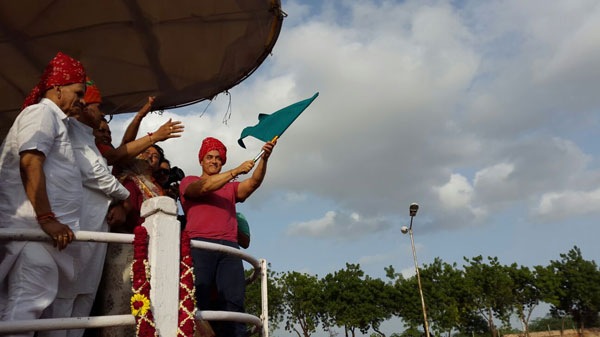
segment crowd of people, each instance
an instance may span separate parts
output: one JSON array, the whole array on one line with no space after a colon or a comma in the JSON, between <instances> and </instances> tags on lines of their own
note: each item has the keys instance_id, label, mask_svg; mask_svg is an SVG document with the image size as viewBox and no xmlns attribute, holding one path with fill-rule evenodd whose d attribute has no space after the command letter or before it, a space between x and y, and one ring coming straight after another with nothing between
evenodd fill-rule
<instances>
[{"instance_id":1,"label":"crowd of people","mask_svg":"<svg viewBox=\"0 0 600 337\"><path fill-rule=\"evenodd\" d=\"M264 153L256 166L252 159L230 170L222 171L228 157L225 144L209 136L201 143L198 159L202 174L186 176L180 169L171 166L158 142L180 137L185 128L180 122L169 120L157 130L137 139L140 123L152 109L154 97L150 97L128 126L119 147L113 147L110 128L102 109L102 98L99 88L87 77L82 63L60 52L48 65L39 82L26 99L20 112L0 148L0 229L42 229L52 242L20 241L0 241L0 321L8 321L51 318L126 314L130 312L131 283L130 272L134 249L129 245L74 241L78 230L105 232L130 233L144 222L139 212L144 201L157 196L169 196L180 201L184 213L180 218L183 228L192 239L216 243L236 248L248 248L250 237L248 225L244 217L236 211L236 203L245 201L261 184L266 173L268 159L276 143L270 142L263 147ZM244 311L245 283L241 259L217 252L192 250L197 305L200 310ZM38 336L135 336L135 327L115 327L92 330L61 330L37 332ZM213 326L216 336L246 336L246 326L241 323L225 322ZM253 173L245 180L237 181L238 176L248 173L253 169ZM33 331L9 336L35 336Z\"/></svg>"}]
</instances>

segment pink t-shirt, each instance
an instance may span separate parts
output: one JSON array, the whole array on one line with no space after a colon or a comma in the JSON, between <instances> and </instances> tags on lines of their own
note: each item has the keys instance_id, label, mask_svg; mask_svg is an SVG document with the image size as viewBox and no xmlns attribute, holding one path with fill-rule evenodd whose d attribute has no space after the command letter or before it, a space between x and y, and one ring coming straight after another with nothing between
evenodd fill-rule
<instances>
[{"instance_id":1,"label":"pink t-shirt","mask_svg":"<svg viewBox=\"0 0 600 337\"><path fill-rule=\"evenodd\" d=\"M181 182L180 187L181 203L187 219L187 224L185 229L191 238L199 237L203 238L227 240L233 242L237 242L237 221L235 204L237 191L239 182L233 182L225 184L222 188L199 198L192 200L185 200L184 193L189 184L201 179L199 176L187 176Z\"/></svg>"}]
</instances>

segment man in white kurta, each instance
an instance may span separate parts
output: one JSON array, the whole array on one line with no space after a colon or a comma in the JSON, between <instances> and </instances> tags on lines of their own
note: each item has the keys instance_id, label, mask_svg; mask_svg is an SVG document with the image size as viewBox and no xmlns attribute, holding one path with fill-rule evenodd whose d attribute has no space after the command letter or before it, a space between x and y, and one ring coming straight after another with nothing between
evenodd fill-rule
<instances>
[{"instance_id":1,"label":"man in white kurta","mask_svg":"<svg viewBox=\"0 0 600 337\"><path fill-rule=\"evenodd\" d=\"M0 230L24 228L29 229L42 229L52 238L55 248L51 243L22 241L0 242L0 320L9 321L39 318L43 310L52 303L57 293L59 277L70 279L74 276L73 256L63 249L73 240L72 230L78 230L82 195L81 175L75 161L68 132L70 120L67 114L74 115L80 111L83 103L85 72L79 62L60 52L50 63L40 82L25 101L24 108L17 117L0 149ZM11 335L12 336L33 336L33 332Z\"/></svg>"},{"instance_id":2,"label":"man in white kurta","mask_svg":"<svg viewBox=\"0 0 600 337\"><path fill-rule=\"evenodd\" d=\"M109 215L110 224L120 224L125 221L126 212L122 209L122 202L129 198L129 193L109 171L106 161L95 144L93 129L98 127L104 115L98 107L101 102L99 92L88 78L85 100L86 106L78 118L72 121L69 132L76 161L82 175L83 193L81 212L80 230L102 232L108 232L107 215L110 205L114 204ZM69 248L79 250L75 264L75 278L72 280L60 279L57 299L44 313L44 317L84 317L89 316L102 274L106 250L106 243L84 242L74 242ZM39 332L38 337L83 336L84 329Z\"/></svg>"}]
</instances>

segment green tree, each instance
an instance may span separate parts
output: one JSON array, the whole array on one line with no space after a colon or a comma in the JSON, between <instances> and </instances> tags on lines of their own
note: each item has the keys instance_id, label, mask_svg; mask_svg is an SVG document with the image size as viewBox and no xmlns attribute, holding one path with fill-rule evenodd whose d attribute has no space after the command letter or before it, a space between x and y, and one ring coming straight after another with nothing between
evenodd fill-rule
<instances>
[{"instance_id":1,"label":"green tree","mask_svg":"<svg viewBox=\"0 0 600 337\"><path fill-rule=\"evenodd\" d=\"M451 265L442 261L440 258L436 258L432 264L424 265L420 272L421 276L424 293L427 304L427 309L431 324L431 330L439 334L446 333L448 337L451 337L452 331L460 325L462 309L461 305L465 292L462 271L457 269L455 264Z\"/></svg>"},{"instance_id":2,"label":"green tree","mask_svg":"<svg viewBox=\"0 0 600 337\"><path fill-rule=\"evenodd\" d=\"M561 260L551 261L548 267L548 271L556 275L556 282L558 286L554 290L554 294L547 299L552 305L552 311L555 316L560 316L571 315L575 321L579 323L582 332L585 326L594 325L598 323L598 315L600 311L600 271L594 261L588 261L583 259L580 249L576 246L565 254L560 254Z\"/></svg>"},{"instance_id":3,"label":"green tree","mask_svg":"<svg viewBox=\"0 0 600 337\"><path fill-rule=\"evenodd\" d=\"M393 296L394 288L379 279L363 278L364 273L358 264L346 264L346 268L327 275L323 280L324 290L324 298L326 302L326 314L324 319L329 326L343 327L347 337L349 333L354 337L357 329L365 334L372 328L380 334L385 336L379 329L380 323L391 316L393 311L392 302L385 296Z\"/></svg>"},{"instance_id":4,"label":"green tree","mask_svg":"<svg viewBox=\"0 0 600 337\"><path fill-rule=\"evenodd\" d=\"M458 331L471 334L471 332L478 333L482 332L481 319L473 310L471 294L465 284L463 271L457 268L455 264L444 263L440 258L436 258L433 263L424 265L420 270L421 280L431 332L439 334L445 333L450 337L453 331ZM402 318L407 328L414 333L415 326L422 326L424 320L416 275L406 280L391 267L385 268L387 277L396 279L395 285L398 290L400 299L396 314ZM482 330L487 331L485 321Z\"/></svg>"},{"instance_id":5,"label":"green tree","mask_svg":"<svg viewBox=\"0 0 600 337\"><path fill-rule=\"evenodd\" d=\"M481 255L470 259L464 258L469 264L464 266L465 274L465 284L469 291L470 297L466 302L473 306L473 310L479 313L483 318L487 320L492 336L496 337L498 332L494 322L494 317L505 323L509 321L513 301L512 296L512 289L514 285L510 276L505 268L501 266L496 257L488 257L488 264L484 263Z\"/></svg>"},{"instance_id":6,"label":"green tree","mask_svg":"<svg viewBox=\"0 0 600 337\"><path fill-rule=\"evenodd\" d=\"M392 284L386 283L379 279L373 279L367 276L365 279L366 286L369 291L369 298L364 304L368 313L367 319L370 326L379 336L386 337L386 335L379 329L382 322L392 317L398 302L398 293Z\"/></svg>"},{"instance_id":7,"label":"green tree","mask_svg":"<svg viewBox=\"0 0 600 337\"><path fill-rule=\"evenodd\" d=\"M564 330L565 323L568 326L574 326L574 322L570 316L564 317L556 317L549 314L545 316L537 318L532 320L529 326L530 331L537 331L560 330Z\"/></svg>"},{"instance_id":8,"label":"green tree","mask_svg":"<svg viewBox=\"0 0 600 337\"><path fill-rule=\"evenodd\" d=\"M406 279L400 274L398 274L394 285L397 290L399 299L395 314L400 317L401 317L406 328L415 328L423 325L423 315L420 297L418 289L418 285L416 277Z\"/></svg>"},{"instance_id":9,"label":"green tree","mask_svg":"<svg viewBox=\"0 0 600 337\"><path fill-rule=\"evenodd\" d=\"M286 273L279 278L287 319L285 329L290 332L295 332L300 337L308 337L317 330L316 329L320 322L320 318L323 314L322 309L324 305L322 298L323 292L321 283L316 276L291 271Z\"/></svg>"},{"instance_id":10,"label":"green tree","mask_svg":"<svg viewBox=\"0 0 600 337\"><path fill-rule=\"evenodd\" d=\"M278 274L270 269L270 263L269 266L267 280L268 313L269 317L269 329L271 332L277 329L283 320L284 314L284 303L282 290L279 284ZM262 313L261 298L261 285L260 278L258 278L246 287L246 293L245 308L247 313L260 317ZM245 270L246 277L250 276L253 270Z\"/></svg>"},{"instance_id":11,"label":"green tree","mask_svg":"<svg viewBox=\"0 0 600 337\"><path fill-rule=\"evenodd\" d=\"M515 262L512 265L505 267L513 283L512 292L513 308L521 321L525 331L525 335L529 337L529 321L532 313L535 308L543 299L543 292L538 282L537 273L524 266L519 267Z\"/></svg>"}]
</instances>

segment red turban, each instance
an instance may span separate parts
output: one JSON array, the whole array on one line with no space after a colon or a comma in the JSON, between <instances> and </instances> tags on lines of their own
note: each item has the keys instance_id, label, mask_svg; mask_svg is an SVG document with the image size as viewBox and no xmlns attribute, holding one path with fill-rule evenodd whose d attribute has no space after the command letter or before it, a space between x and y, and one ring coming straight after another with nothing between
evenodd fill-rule
<instances>
[{"instance_id":1,"label":"red turban","mask_svg":"<svg viewBox=\"0 0 600 337\"><path fill-rule=\"evenodd\" d=\"M46 91L54 86L65 85L76 83L85 83L85 70L82 63L60 52L58 52L56 56L50 61L45 70L38 83L27 97L24 102L22 109L39 102Z\"/></svg>"},{"instance_id":2,"label":"red turban","mask_svg":"<svg viewBox=\"0 0 600 337\"><path fill-rule=\"evenodd\" d=\"M213 150L217 150L218 151L222 161L222 165L225 165L226 161L226 154L227 150L225 146L222 142L217 139L210 137L208 137L203 140L202 145L199 152L199 162L203 159L207 153Z\"/></svg>"},{"instance_id":3,"label":"red turban","mask_svg":"<svg viewBox=\"0 0 600 337\"><path fill-rule=\"evenodd\" d=\"M84 98L85 103L88 104L98 103L102 103L101 95L99 90L95 84L94 80L93 82L89 77L86 77L86 92Z\"/></svg>"}]
</instances>

